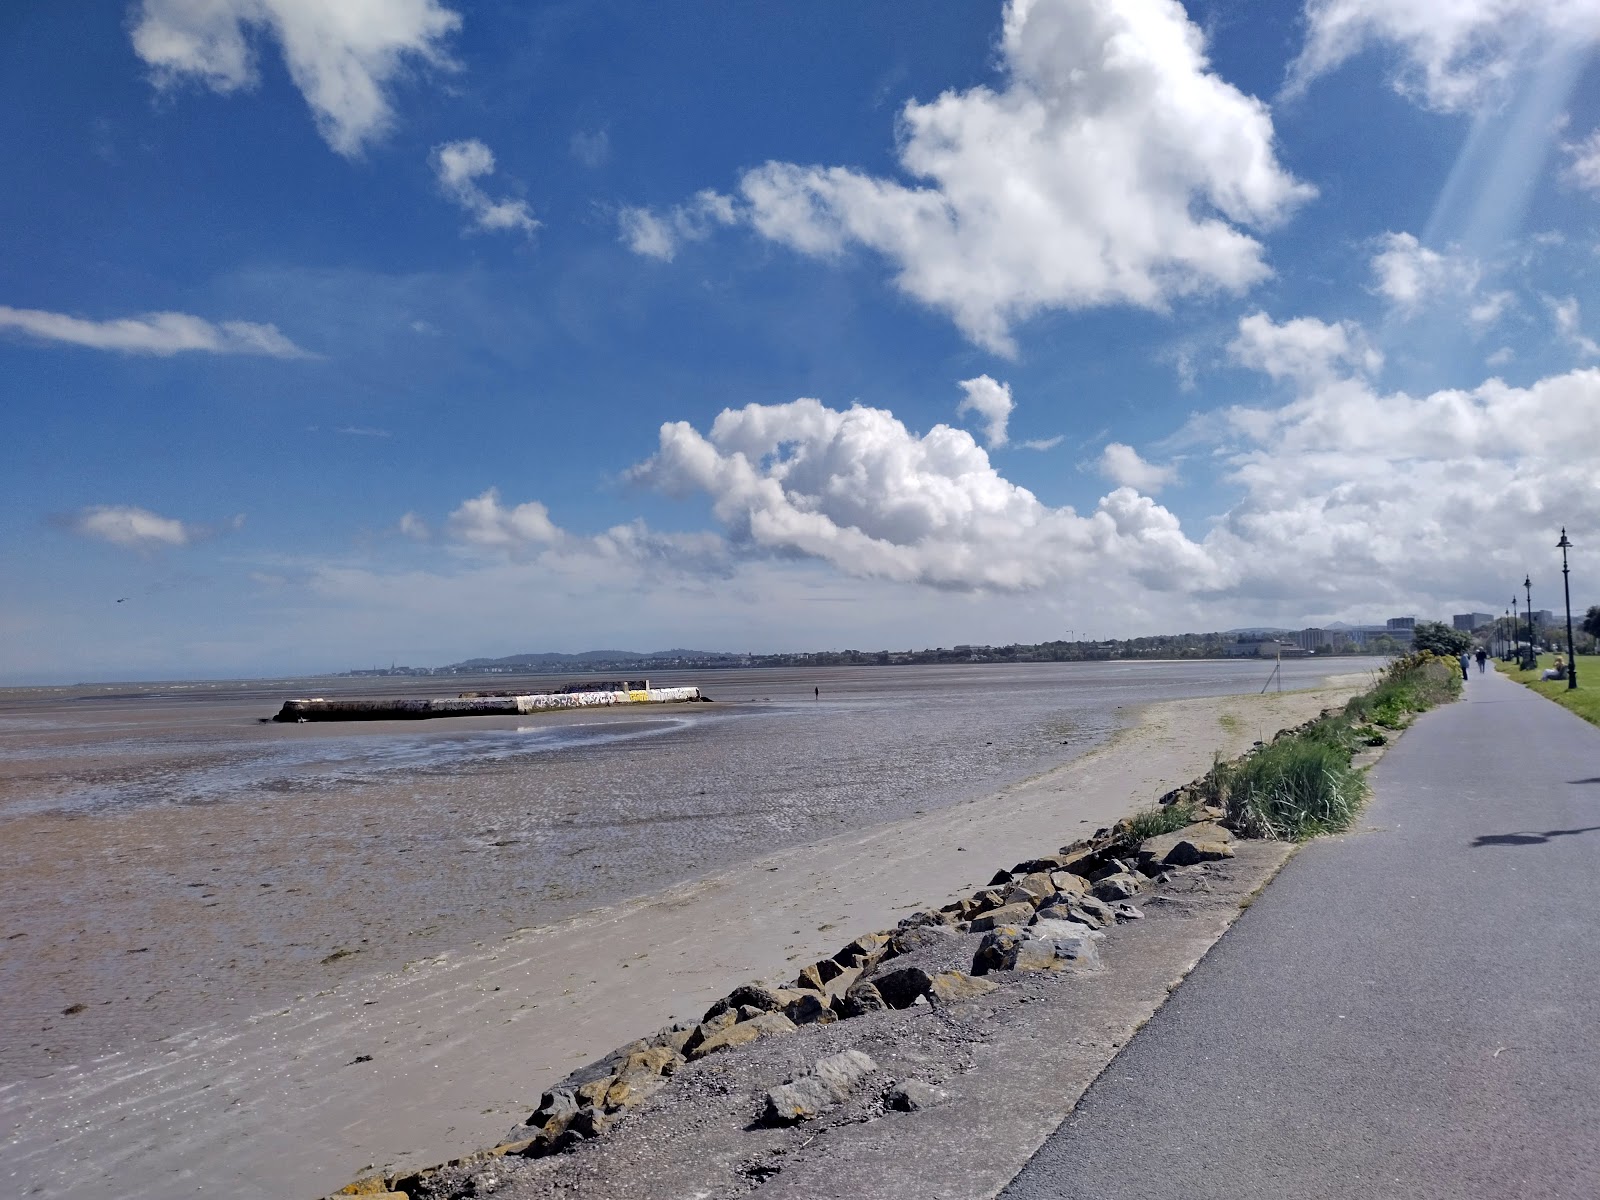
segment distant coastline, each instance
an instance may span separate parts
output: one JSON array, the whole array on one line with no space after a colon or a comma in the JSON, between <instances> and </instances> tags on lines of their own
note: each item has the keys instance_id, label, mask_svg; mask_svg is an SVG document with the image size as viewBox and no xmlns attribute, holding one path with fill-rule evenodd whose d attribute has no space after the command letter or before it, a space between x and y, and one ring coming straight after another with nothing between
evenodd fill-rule
<instances>
[{"instance_id":1,"label":"distant coastline","mask_svg":"<svg viewBox=\"0 0 1600 1200\"><path fill-rule=\"evenodd\" d=\"M772 667L783 668L1045 662L1222 659L1238 657L1238 645L1246 640L1282 638L1286 656L1308 653L1288 641L1294 631L1274 629L1250 629L1198 634L1160 635L1140 638L1048 642L1000 646L972 645L901 651L852 649L762 654L676 649L652 652L597 650L578 653L534 652L495 658L474 658L439 667L392 666L348 670L338 675L356 677L572 673L614 670L707 670ZM1317 649L1315 657L1359 656L1403 650L1404 646L1385 647L1349 642L1340 647Z\"/></svg>"}]
</instances>

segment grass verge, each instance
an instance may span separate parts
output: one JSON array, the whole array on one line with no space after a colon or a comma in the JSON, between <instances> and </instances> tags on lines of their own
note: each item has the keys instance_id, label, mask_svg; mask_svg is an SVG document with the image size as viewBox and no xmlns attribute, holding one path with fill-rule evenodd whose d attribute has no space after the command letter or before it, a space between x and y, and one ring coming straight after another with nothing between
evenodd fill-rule
<instances>
[{"instance_id":1,"label":"grass verge","mask_svg":"<svg viewBox=\"0 0 1600 1200\"><path fill-rule=\"evenodd\" d=\"M1385 744L1390 732L1404 728L1417 714L1459 696L1462 682L1456 660L1419 652L1394 661L1378 678L1371 689L1351 699L1342 711L1328 713L1295 729L1287 730L1238 759L1217 762L1206 776L1176 793L1168 805L1136 814L1128 823L1128 835L1139 840L1175 830L1199 818L1203 805L1222 807L1228 825L1246 837L1300 840L1350 827L1368 792L1364 774L1352 765L1353 756L1361 747Z\"/></svg>"},{"instance_id":2,"label":"grass verge","mask_svg":"<svg viewBox=\"0 0 1600 1200\"><path fill-rule=\"evenodd\" d=\"M1600 658L1580 655L1577 665L1578 688L1570 690L1566 680L1543 680L1539 677L1543 671L1554 666L1554 654L1539 655L1537 668L1528 672L1517 669L1514 664L1496 663L1497 669L1511 678L1567 708L1592 723L1600 725Z\"/></svg>"}]
</instances>

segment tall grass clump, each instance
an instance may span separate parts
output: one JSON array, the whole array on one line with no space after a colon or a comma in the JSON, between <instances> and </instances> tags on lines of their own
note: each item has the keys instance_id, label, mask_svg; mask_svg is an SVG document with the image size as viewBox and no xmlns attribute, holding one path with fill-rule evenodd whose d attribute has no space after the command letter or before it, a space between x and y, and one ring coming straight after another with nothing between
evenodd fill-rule
<instances>
[{"instance_id":1,"label":"tall grass clump","mask_svg":"<svg viewBox=\"0 0 1600 1200\"><path fill-rule=\"evenodd\" d=\"M1229 773L1227 807L1230 825L1246 837L1300 840L1349 828L1367 793L1364 777L1351 765L1351 752L1338 744L1292 736L1267 745L1234 766Z\"/></svg>"},{"instance_id":2,"label":"tall grass clump","mask_svg":"<svg viewBox=\"0 0 1600 1200\"><path fill-rule=\"evenodd\" d=\"M1397 660L1387 668L1371 690L1350 700L1342 713L1330 714L1275 739L1238 760L1217 763L1196 786L1203 798L1226 808L1228 824L1243 836L1301 840L1350 827L1368 792L1363 773L1352 765L1352 757L1363 745L1380 744L1387 739L1374 728L1401 729L1417 714L1458 696L1462 687L1457 662L1424 652Z\"/></svg>"},{"instance_id":3,"label":"tall grass clump","mask_svg":"<svg viewBox=\"0 0 1600 1200\"><path fill-rule=\"evenodd\" d=\"M1188 802L1178 802L1141 811L1126 820L1126 836L1130 841L1139 842L1178 830L1203 819L1198 806Z\"/></svg>"}]
</instances>

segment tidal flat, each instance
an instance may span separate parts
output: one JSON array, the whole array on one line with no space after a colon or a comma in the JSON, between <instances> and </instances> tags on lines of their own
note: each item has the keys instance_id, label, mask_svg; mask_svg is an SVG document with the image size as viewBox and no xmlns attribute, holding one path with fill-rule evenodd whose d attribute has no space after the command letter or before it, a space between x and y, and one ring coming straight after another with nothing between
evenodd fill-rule
<instances>
[{"instance_id":1,"label":"tidal flat","mask_svg":"<svg viewBox=\"0 0 1600 1200\"><path fill-rule=\"evenodd\" d=\"M466 1071L450 1086L465 1099L477 1080L487 1123L501 1125L541 1082L632 1019L675 1015L723 977L761 973L866 917L967 883L933 876L966 846L929 846L928 895L897 895L906 881L826 868L869 843L915 875L918 830L972 828L977 852L995 840L976 817L1106 741L1151 702L1257 693L1270 665L1208 661L710 672L691 677L719 703L647 710L350 726L262 726L284 696L395 688L393 679L16 690L0 696L0 988L9 1001L0 1043L0 1116L12 1147L10 1178L59 1196L108 1178L89 1157L68 1173L44 1165L150 1103L195 1114L215 1110L327 1099L326 1079L353 1079L359 1056L399 1053L401 1025L419 1030L401 1083L347 1095L307 1181L446 1146L461 1114L438 1127L393 1121L396 1085L417 1094L416 1065L435 1047L460 1049L493 1023L526 1023L538 1052L516 1057L524 1084ZM116 1157L139 1162L146 1195L179 1179L282 1195L287 1177L252 1183L261 1163L226 1141L227 1120L177 1140L135 1136ZM732 890L728 918L750 930L713 948L671 932L672 915L753 872L787 892ZM1091 797L1052 797L1043 817L1065 828L1154 798L1123 795L1117 776ZM1347 659L1284 664L1288 689L1374 664ZM505 975L517 938L566 949ZM585 927L604 934L606 963L574 961ZM485 680L404 680L418 690L469 690ZM754 903L782 909L781 932L737 909ZM1215 706L1200 705L1202 738L1216 738ZM1247 745L1257 718L1248 707L1236 714Z\"/></svg>"}]
</instances>

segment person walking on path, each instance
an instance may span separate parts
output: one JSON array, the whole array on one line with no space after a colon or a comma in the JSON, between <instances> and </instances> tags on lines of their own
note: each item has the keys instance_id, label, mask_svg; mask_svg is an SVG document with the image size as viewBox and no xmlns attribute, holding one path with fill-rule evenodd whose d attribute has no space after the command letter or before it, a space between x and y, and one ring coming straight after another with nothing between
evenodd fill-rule
<instances>
[{"instance_id":1,"label":"person walking on path","mask_svg":"<svg viewBox=\"0 0 1600 1200\"><path fill-rule=\"evenodd\" d=\"M1484 674L1486 670L1487 651L1481 645L1476 652L1476 660L1480 674Z\"/></svg>"},{"instance_id":2,"label":"person walking on path","mask_svg":"<svg viewBox=\"0 0 1600 1200\"><path fill-rule=\"evenodd\" d=\"M1468 653L1463 652L1459 655L1458 660L1464 682L1469 678L1469 667L1470 661Z\"/></svg>"}]
</instances>

